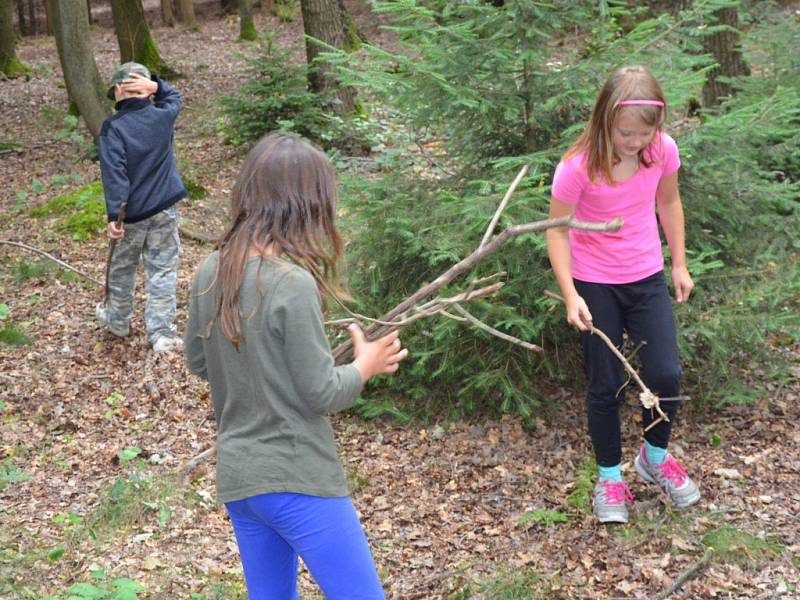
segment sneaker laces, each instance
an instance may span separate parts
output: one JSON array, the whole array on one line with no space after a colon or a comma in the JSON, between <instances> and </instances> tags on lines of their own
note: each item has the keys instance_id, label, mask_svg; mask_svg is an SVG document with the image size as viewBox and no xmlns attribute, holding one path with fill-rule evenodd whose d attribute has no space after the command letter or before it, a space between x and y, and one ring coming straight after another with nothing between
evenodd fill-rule
<instances>
[{"instance_id":1,"label":"sneaker laces","mask_svg":"<svg viewBox=\"0 0 800 600\"><path fill-rule=\"evenodd\" d=\"M681 464L670 455L669 454L663 464L653 466L655 466L662 472L663 476L674 484L678 488L684 484L687 474Z\"/></svg>"},{"instance_id":2,"label":"sneaker laces","mask_svg":"<svg viewBox=\"0 0 800 600\"><path fill-rule=\"evenodd\" d=\"M634 500L633 496L626 484L623 482L608 480L600 482L606 499L606 503L611 505L626 504L633 504Z\"/></svg>"}]
</instances>

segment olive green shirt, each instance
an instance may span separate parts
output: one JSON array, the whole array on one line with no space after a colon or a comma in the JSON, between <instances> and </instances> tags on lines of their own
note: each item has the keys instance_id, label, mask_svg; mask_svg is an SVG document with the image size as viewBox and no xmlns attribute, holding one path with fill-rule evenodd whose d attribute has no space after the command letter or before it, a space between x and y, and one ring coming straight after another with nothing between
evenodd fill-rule
<instances>
[{"instance_id":1,"label":"olive green shirt","mask_svg":"<svg viewBox=\"0 0 800 600\"><path fill-rule=\"evenodd\" d=\"M339 460L328 415L352 406L362 389L361 373L352 365L336 367L324 329L320 295L313 277L305 269L278 259L249 258L238 295L242 326L242 341L237 350L225 336L216 320L208 333L217 308L217 295L214 286L219 253L213 252L200 267L193 282L185 341L185 353L189 369L209 381L217 425L217 492L219 501L223 503L271 492L289 492L328 497L348 495L344 472Z\"/></svg>"}]
</instances>

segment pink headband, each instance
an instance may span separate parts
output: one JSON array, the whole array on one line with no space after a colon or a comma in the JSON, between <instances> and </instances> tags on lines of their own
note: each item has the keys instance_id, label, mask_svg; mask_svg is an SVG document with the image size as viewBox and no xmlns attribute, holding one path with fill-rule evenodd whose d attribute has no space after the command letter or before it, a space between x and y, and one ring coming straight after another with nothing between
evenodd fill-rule
<instances>
[{"instance_id":1,"label":"pink headband","mask_svg":"<svg viewBox=\"0 0 800 600\"><path fill-rule=\"evenodd\" d=\"M649 105L661 107L665 106L665 102L658 100L624 100L617 103L618 106L641 105Z\"/></svg>"}]
</instances>

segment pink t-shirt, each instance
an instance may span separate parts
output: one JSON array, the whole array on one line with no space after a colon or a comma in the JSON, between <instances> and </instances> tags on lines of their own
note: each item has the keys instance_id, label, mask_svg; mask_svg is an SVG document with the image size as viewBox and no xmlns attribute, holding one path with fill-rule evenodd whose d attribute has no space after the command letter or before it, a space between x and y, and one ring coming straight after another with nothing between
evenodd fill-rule
<instances>
[{"instance_id":1,"label":"pink t-shirt","mask_svg":"<svg viewBox=\"0 0 800 600\"><path fill-rule=\"evenodd\" d=\"M627 180L610 185L603 180L593 184L589 179L585 166L585 153L560 162L556 168L552 188L553 197L565 203L575 205L574 218L585 221L606 222L620 215L624 220L624 226L617 232L591 232L569 229L573 278L586 282L619 284L635 282L662 270L664 265L655 209L656 191L661 178L677 171L680 166L679 152L675 140L661 131L644 155L652 165L648 168L641 165L636 173Z\"/></svg>"}]
</instances>

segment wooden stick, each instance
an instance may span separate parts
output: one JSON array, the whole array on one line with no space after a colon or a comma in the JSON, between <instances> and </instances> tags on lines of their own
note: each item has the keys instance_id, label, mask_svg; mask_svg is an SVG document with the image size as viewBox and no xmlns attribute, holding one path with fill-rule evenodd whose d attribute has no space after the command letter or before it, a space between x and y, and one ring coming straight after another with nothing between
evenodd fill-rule
<instances>
[{"instance_id":1,"label":"wooden stick","mask_svg":"<svg viewBox=\"0 0 800 600\"><path fill-rule=\"evenodd\" d=\"M496 226L498 221L510 198L525 175L528 170L528 165L524 165L521 169L516 177L508 189L497 209L477 249L482 248L489 240Z\"/></svg>"},{"instance_id":2,"label":"wooden stick","mask_svg":"<svg viewBox=\"0 0 800 600\"><path fill-rule=\"evenodd\" d=\"M351 311L342 305L353 317L327 321L325 325L338 326L345 326L351 323L367 322L389 327L396 329L410 324L420 319L438 314L443 310L450 306L456 305L461 302L470 301L475 299L489 297L497 293L504 286L503 281L480 289L468 291L449 298L437 298L414 308L400 316L404 317L394 321L383 321L365 316Z\"/></svg>"},{"instance_id":3,"label":"wooden stick","mask_svg":"<svg viewBox=\"0 0 800 600\"><path fill-rule=\"evenodd\" d=\"M663 420L668 422L669 418L660 407L658 396L651 391L642 380L637 372L606 334L594 326L590 323L584 322L592 335L596 335L601 338L611 351L620 361L625 369L641 389L640 400L645 407L654 409L659 413L659 418L649 425L644 431L647 431ZM544 294L548 297L565 304L564 297L545 289Z\"/></svg>"},{"instance_id":4,"label":"wooden stick","mask_svg":"<svg viewBox=\"0 0 800 600\"><path fill-rule=\"evenodd\" d=\"M510 335L499 331L484 323L472 315L459 305L457 303L453 308L463 315L470 323L494 336L514 344L535 352L544 352L541 347L519 339Z\"/></svg>"},{"instance_id":5,"label":"wooden stick","mask_svg":"<svg viewBox=\"0 0 800 600\"><path fill-rule=\"evenodd\" d=\"M100 281L61 260L48 253L36 248L23 243L6 240L0 240L0 244L8 245L21 248L38 254L44 256L49 259L58 264L62 267L77 274L98 285L104 285Z\"/></svg>"},{"instance_id":6,"label":"wooden stick","mask_svg":"<svg viewBox=\"0 0 800 600\"><path fill-rule=\"evenodd\" d=\"M109 242L109 246L106 263L104 294L103 304L107 304L110 289L109 285L112 260L116 245L118 240L112 238ZM127 202L123 202L120 207L116 223L117 229L123 225L127 206Z\"/></svg>"},{"instance_id":7,"label":"wooden stick","mask_svg":"<svg viewBox=\"0 0 800 600\"><path fill-rule=\"evenodd\" d=\"M713 558L714 552L713 548L709 547L706 550L702 558L684 571L673 581L671 585L654 598L654 600L665 600L678 590L688 581L694 578L706 568L707 568Z\"/></svg>"},{"instance_id":8,"label":"wooden stick","mask_svg":"<svg viewBox=\"0 0 800 600\"><path fill-rule=\"evenodd\" d=\"M521 235L539 232L558 227L566 227L590 231L617 231L622 227L623 221L620 217L605 223L579 221L569 216L523 224L510 227L499 234L483 247L476 250L453 266L430 283L425 285L381 317L380 321L391 322L421 301L433 295L441 288L469 271L479 262L497 251L506 242ZM353 359L353 343L349 340L340 344L332 351L336 364L345 364ZM374 325L365 330L366 339L374 340L392 331L397 327Z\"/></svg>"},{"instance_id":9,"label":"wooden stick","mask_svg":"<svg viewBox=\"0 0 800 600\"><path fill-rule=\"evenodd\" d=\"M215 444L194 457L188 460L178 469L177 473L179 485L182 486L188 482L192 474L202 462L216 455L216 444Z\"/></svg>"}]
</instances>

